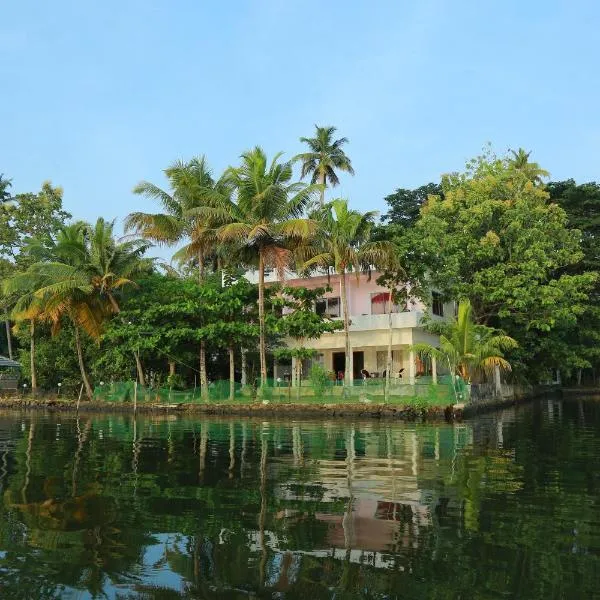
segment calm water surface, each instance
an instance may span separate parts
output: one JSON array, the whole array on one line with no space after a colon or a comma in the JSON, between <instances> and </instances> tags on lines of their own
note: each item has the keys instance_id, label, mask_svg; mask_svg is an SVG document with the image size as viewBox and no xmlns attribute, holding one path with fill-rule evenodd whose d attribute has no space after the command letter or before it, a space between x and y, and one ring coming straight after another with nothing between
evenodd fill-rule
<instances>
[{"instance_id":1,"label":"calm water surface","mask_svg":"<svg viewBox=\"0 0 600 600\"><path fill-rule=\"evenodd\" d=\"M203 420L110 416L102 417L0 413L0 598L194 598L377 599L600 598L600 404L545 400L531 405L460 424L415 425L380 422L271 422L252 420Z\"/></svg>"}]
</instances>

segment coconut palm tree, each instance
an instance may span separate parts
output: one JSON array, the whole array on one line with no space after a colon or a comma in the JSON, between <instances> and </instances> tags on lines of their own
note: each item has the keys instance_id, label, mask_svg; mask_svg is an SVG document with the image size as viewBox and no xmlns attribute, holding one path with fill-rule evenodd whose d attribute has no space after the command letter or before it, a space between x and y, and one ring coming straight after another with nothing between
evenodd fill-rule
<instances>
[{"instance_id":1,"label":"coconut palm tree","mask_svg":"<svg viewBox=\"0 0 600 600\"><path fill-rule=\"evenodd\" d=\"M324 198L325 188L328 184L333 187L339 184L339 180L336 170L346 172L354 176L354 171L352 167L350 158L346 155L342 148L349 140L344 137L334 140L336 128L332 126L322 127L315 125L315 137L311 138L301 137L300 141L308 145L310 149L309 152L298 154L293 160L301 162L301 178L311 175L311 183L317 183L323 185L320 198L321 206L324 205Z\"/></svg>"},{"instance_id":2,"label":"coconut palm tree","mask_svg":"<svg viewBox=\"0 0 600 600\"><path fill-rule=\"evenodd\" d=\"M89 256L86 250L86 223L79 222L61 228L50 247L32 247L31 254L41 259L34 263L25 271L14 276L4 291L23 290L23 294L17 302L15 315L30 319L34 314L50 322L52 334L56 334L60 329L64 319L68 318L73 325L78 361L83 382L88 398L92 400L93 392L84 362L80 330L85 331L92 339L99 340L103 324L110 314L109 305L102 297L90 276L88 260Z\"/></svg>"},{"instance_id":3,"label":"coconut palm tree","mask_svg":"<svg viewBox=\"0 0 600 600\"><path fill-rule=\"evenodd\" d=\"M549 172L541 168L537 162L528 162L532 151L528 152L521 148L520 148L516 151L514 150L510 150L512 157L509 161L514 169L521 172L526 176L528 180L536 184L542 183L544 178L546 178L550 176Z\"/></svg>"},{"instance_id":4,"label":"coconut palm tree","mask_svg":"<svg viewBox=\"0 0 600 600\"><path fill-rule=\"evenodd\" d=\"M491 376L496 368L502 371L511 371L511 366L504 356L504 352L516 348L518 344L514 339L506 335L496 333L494 329L475 324L473 317L470 299L464 298L459 301L457 318L447 324L445 332L440 335L439 347L424 343L414 345L412 349L422 355L436 358L448 364L452 376L459 375L468 383L483 376Z\"/></svg>"},{"instance_id":5,"label":"coconut palm tree","mask_svg":"<svg viewBox=\"0 0 600 600\"><path fill-rule=\"evenodd\" d=\"M142 181L134 189L134 193L143 195L162 204L164 212L155 214L139 212L131 213L124 222L126 230L135 231L143 237L157 243L172 246L183 241L188 243L176 253L174 259L181 261L191 261L197 263L199 283L203 282L206 260L215 251L216 245L212 229L206 226L206 221L196 212L199 208L213 205L222 195L228 200L229 187L222 181L215 181L203 155L187 162L177 161L164 171L172 191L168 192L149 182ZM200 341L199 361L200 381L203 398L208 398L208 384L206 368L206 354L205 341Z\"/></svg>"},{"instance_id":6,"label":"coconut palm tree","mask_svg":"<svg viewBox=\"0 0 600 600\"><path fill-rule=\"evenodd\" d=\"M341 283L341 297L343 313L345 344L345 370L344 385L351 385L353 376L352 365L352 353L349 334L350 318L348 307L346 274L353 271L358 278L361 271L366 270L383 258L384 254L389 251L389 242L370 242L370 236L376 211L364 213L349 209L347 199L336 199L315 212L313 216L319 223L319 237L311 247L298 249L304 259L302 269L309 270L316 268L332 269L339 275Z\"/></svg>"},{"instance_id":7,"label":"coconut palm tree","mask_svg":"<svg viewBox=\"0 0 600 600\"><path fill-rule=\"evenodd\" d=\"M241 155L241 166L228 170L224 178L235 192L235 197L222 195L210 206L196 209L195 214L209 222L217 240L228 247L228 254L237 258L243 263L258 266L259 349L261 378L261 386L265 386L267 375L266 354L265 299L265 268L275 268L281 273L291 262L293 248L315 236L317 225L315 221L303 217L304 210L321 189L320 185L307 185L300 182L290 183L293 172L291 162L280 162L281 153L277 154L269 164L265 153L259 146Z\"/></svg>"}]
</instances>

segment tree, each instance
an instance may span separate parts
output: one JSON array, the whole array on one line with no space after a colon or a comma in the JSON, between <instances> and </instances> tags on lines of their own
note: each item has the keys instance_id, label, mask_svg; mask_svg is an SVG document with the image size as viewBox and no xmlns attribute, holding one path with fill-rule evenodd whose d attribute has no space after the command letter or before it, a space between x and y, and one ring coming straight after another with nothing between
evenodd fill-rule
<instances>
[{"instance_id":1,"label":"tree","mask_svg":"<svg viewBox=\"0 0 600 600\"><path fill-rule=\"evenodd\" d=\"M326 315L317 313L315 309L315 304L330 288L320 288L310 289L302 287L291 287L287 286L282 288L281 293L277 298L273 299L274 304L282 310L281 317L276 320L275 327L277 332L282 336L293 339L296 343L293 348L283 348L276 351L276 356L295 359L296 394L299 400L302 374L302 360L315 354L314 350L304 346L305 341L318 339L325 333L337 331L343 327L341 321L329 319Z\"/></svg>"},{"instance_id":2,"label":"tree","mask_svg":"<svg viewBox=\"0 0 600 600\"><path fill-rule=\"evenodd\" d=\"M302 216L313 195L322 188L317 185L307 185L300 182L290 183L293 174L291 162L279 162L281 154L277 154L269 164L263 149L257 147L241 155L242 165L227 172L227 181L236 191L236 199L221 196L215 205L195 210L197 215L206 219L211 225L218 240L229 247L228 253L241 259L247 264L258 264L259 351L261 378L261 386L265 386L267 377L265 311L265 269L270 266L282 272L291 263L293 247L315 236L317 223Z\"/></svg>"},{"instance_id":3,"label":"tree","mask_svg":"<svg viewBox=\"0 0 600 600\"><path fill-rule=\"evenodd\" d=\"M125 225L127 230L134 230L147 239L171 246L183 241L187 242L185 246L177 252L176 257L181 260L195 260L197 264L199 283L203 282L206 259L214 252L216 244L213 235L213 230L206 226L206 222L197 211L202 208L228 200L230 191L223 179L215 182L208 167L204 155L186 162L177 161L164 171L171 189L170 193L149 182L143 181L134 188L134 193L143 195L161 203L166 212L155 214L138 212L128 215ZM208 399L208 384L206 372L206 354L205 343L201 340L199 357L201 390L204 398Z\"/></svg>"},{"instance_id":4,"label":"tree","mask_svg":"<svg viewBox=\"0 0 600 600\"><path fill-rule=\"evenodd\" d=\"M510 150L512 157L509 162L510 166L516 170L521 172L526 178L528 180L535 184L541 184L544 178L549 177L549 173L540 167L538 163L534 162L529 162L529 158L532 152L527 152L522 148L520 148L516 151Z\"/></svg>"},{"instance_id":5,"label":"tree","mask_svg":"<svg viewBox=\"0 0 600 600\"><path fill-rule=\"evenodd\" d=\"M567 269L583 259L579 232L568 228L567 216L562 208L550 202L548 194L542 187L533 184L525 173L512 167L509 159L487 155L470 162L465 173L446 176L442 182L444 198L431 196L422 210L411 239L417 247L416 253L421 256L428 283L453 298L470 298L476 322L500 329L517 340L524 355L539 369L535 348L528 345L538 337L528 332L548 332L559 326L574 324L583 311L596 277L593 273L570 274Z\"/></svg>"},{"instance_id":6,"label":"tree","mask_svg":"<svg viewBox=\"0 0 600 600\"><path fill-rule=\"evenodd\" d=\"M336 131L336 127L330 126L322 127L315 125L315 137L311 138L301 137L300 141L308 145L310 149L309 152L298 154L293 160L301 162L301 178L311 175L311 183L322 185L320 200L321 206L324 205L324 198L325 188L328 184L333 187L339 185L339 180L336 170L345 172L354 175L351 161L342 148L349 141L345 137L334 140L333 138Z\"/></svg>"},{"instance_id":7,"label":"tree","mask_svg":"<svg viewBox=\"0 0 600 600\"><path fill-rule=\"evenodd\" d=\"M476 381L483 377L491 375L496 368L505 371L511 371L511 365L504 357L504 352L517 347L517 342L509 336L497 332L491 328L475 324L473 320L472 308L469 300L465 298L459 301L457 318L436 328L432 328L440 333L439 348L427 343L415 344L412 349L425 356L435 357L447 364L452 375L460 375L466 382Z\"/></svg>"},{"instance_id":8,"label":"tree","mask_svg":"<svg viewBox=\"0 0 600 600\"><path fill-rule=\"evenodd\" d=\"M10 193L8 190L12 185L12 180L5 178L3 173L0 173L0 204L3 204L11 199Z\"/></svg>"},{"instance_id":9,"label":"tree","mask_svg":"<svg viewBox=\"0 0 600 600\"><path fill-rule=\"evenodd\" d=\"M350 385L352 381L352 354L349 335L350 319L348 308L346 284L346 274L353 271L358 278L361 271L374 263L383 247L382 243L370 242L370 235L374 219L377 213L373 211L365 213L349 209L347 199L336 199L327 204L315 213L314 217L319 223L319 235L313 246L301 249L301 256L304 258L302 268L307 271L315 268L332 269L340 278L345 341L345 372L344 385Z\"/></svg>"},{"instance_id":10,"label":"tree","mask_svg":"<svg viewBox=\"0 0 600 600\"><path fill-rule=\"evenodd\" d=\"M565 269L569 274L576 275L600 271L600 184L590 182L579 185L571 179L564 181L547 183L546 190L550 195L550 199L564 209L567 215L569 226L581 232L581 247L584 256L580 262L570 265ZM552 348L560 350L560 355L556 357L556 364L561 364L566 372L570 368L577 369L578 384L582 381L583 369L592 368L592 381L596 381L596 372L600 365L600 283L597 281L589 296L584 312L578 319L576 324L563 329L553 336Z\"/></svg>"},{"instance_id":11,"label":"tree","mask_svg":"<svg viewBox=\"0 0 600 600\"><path fill-rule=\"evenodd\" d=\"M422 207L427 201L430 196L442 196L443 192L440 184L434 183L429 183L412 190L403 188L398 188L394 193L389 195L384 198L389 207L389 211L382 216L382 222L392 225L400 226L403 228L409 228L413 226L419 217L420 211Z\"/></svg>"}]
</instances>

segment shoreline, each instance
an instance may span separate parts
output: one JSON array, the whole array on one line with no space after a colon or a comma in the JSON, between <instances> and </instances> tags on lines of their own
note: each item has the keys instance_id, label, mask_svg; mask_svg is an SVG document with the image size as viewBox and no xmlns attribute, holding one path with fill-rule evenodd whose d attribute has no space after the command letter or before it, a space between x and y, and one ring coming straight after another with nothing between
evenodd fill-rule
<instances>
[{"instance_id":1,"label":"shoreline","mask_svg":"<svg viewBox=\"0 0 600 600\"><path fill-rule=\"evenodd\" d=\"M385 419L392 419L406 421L449 421L462 419L463 407L450 405L445 406L417 407L409 405L395 405L370 403L326 404L265 404L261 402L237 404L152 404L146 403L138 405L136 412L131 403L114 403L81 401L79 405L79 413L120 414L171 414L183 416L231 416L250 417L257 416L307 418L322 417ZM5 398L0 398L0 409L7 409L23 411L41 411L77 413L77 401L73 400Z\"/></svg>"}]
</instances>

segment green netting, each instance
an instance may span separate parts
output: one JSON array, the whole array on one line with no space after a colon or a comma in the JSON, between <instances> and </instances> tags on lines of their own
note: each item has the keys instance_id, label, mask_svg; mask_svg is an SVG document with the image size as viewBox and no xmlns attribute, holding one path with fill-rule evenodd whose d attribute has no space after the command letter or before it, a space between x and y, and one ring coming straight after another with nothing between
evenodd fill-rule
<instances>
[{"instance_id":1,"label":"green netting","mask_svg":"<svg viewBox=\"0 0 600 600\"><path fill-rule=\"evenodd\" d=\"M243 386L236 381L232 391L229 380L220 380L209 383L207 397L203 398L200 388L181 390L137 386L137 401L140 405L144 403L165 404L198 403L227 403L231 402L240 404L261 401L277 403L316 403L320 404L365 402L372 403L383 403L385 399L385 382L381 380L355 380L351 386L344 386L340 382L330 381L317 385L309 381L302 381L301 386L294 386L288 381L269 379L262 388L258 380L252 385ZM446 405L465 398L466 390L457 386L456 393L452 388L451 379L440 378L437 384L418 379L414 385L396 380L391 382L388 402L398 404ZM96 387L94 394L94 400L121 403L133 403L135 392L135 382L116 382Z\"/></svg>"}]
</instances>

